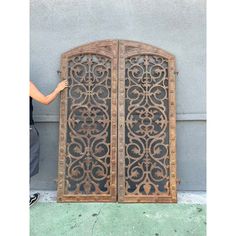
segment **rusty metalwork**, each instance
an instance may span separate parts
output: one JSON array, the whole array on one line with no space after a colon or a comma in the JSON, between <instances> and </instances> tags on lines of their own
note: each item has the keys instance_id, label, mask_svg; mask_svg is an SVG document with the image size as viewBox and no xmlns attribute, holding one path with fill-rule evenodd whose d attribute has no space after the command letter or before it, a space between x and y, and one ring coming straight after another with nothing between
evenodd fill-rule
<instances>
[{"instance_id":1,"label":"rusty metalwork","mask_svg":"<svg viewBox=\"0 0 236 236\"><path fill-rule=\"evenodd\" d=\"M60 140L60 148L58 186L58 201L116 201L116 159L117 115L113 108L116 109L117 91L117 74L116 70L117 63L114 52L117 52L117 42L109 41L105 42L95 43L83 46L63 54L62 59L62 79L68 79L69 85L69 89L63 92L61 101Z\"/></svg>"},{"instance_id":2,"label":"rusty metalwork","mask_svg":"<svg viewBox=\"0 0 236 236\"><path fill-rule=\"evenodd\" d=\"M119 123L118 138L119 142L118 165L119 170L118 187L118 200L121 202L176 202L176 172L175 139L175 78L174 74L175 70L175 60L172 55L158 48L142 43L130 41L119 41L119 90L118 94L119 98Z\"/></svg>"},{"instance_id":3,"label":"rusty metalwork","mask_svg":"<svg viewBox=\"0 0 236 236\"><path fill-rule=\"evenodd\" d=\"M62 92L60 111L60 133L58 187L58 202L89 201L115 201L126 202L176 202L176 167L175 128L176 124L175 103L175 60L174 56L158 48L138 42L121 40L105 40L84 45L63 54L61 62L61 79L68 79L70 88Z\"/></svg>"}]
</instances>

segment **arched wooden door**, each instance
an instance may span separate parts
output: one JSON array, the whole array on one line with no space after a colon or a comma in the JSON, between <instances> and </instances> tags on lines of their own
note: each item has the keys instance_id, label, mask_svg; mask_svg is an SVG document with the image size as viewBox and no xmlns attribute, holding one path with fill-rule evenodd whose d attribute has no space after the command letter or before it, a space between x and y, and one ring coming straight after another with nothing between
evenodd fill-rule
<instances>
[{"instance_id":1,"label":"arched wooden door","mask_svg":"<svg viewBox=\"0 0 236 236\"><path fill-rule=\"evenodd\" d=\"M176 126L175 103L175 59L173 55L153 46L138 42L122 40L105 40L87 44L71 50L62 55L61 66L61 79L68 79L70 87L62 92L60 111L59 165L58 180L58 202L86 201L109 201L130 202L176 202L176 139L175 132Z\"/></svg>"}]
</instances>

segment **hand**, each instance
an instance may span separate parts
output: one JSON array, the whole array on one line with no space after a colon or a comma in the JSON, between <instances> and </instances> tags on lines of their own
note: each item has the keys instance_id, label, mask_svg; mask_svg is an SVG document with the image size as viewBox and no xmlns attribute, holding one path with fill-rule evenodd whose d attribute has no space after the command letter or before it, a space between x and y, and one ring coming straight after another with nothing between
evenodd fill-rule
<instances>
[{"instance_id":1,"label":"hand","mask_svg":"<svg viewBox=\"0 0 236 236\"><path fill-rule=\"evenodd\" d=\"M68 81L66 80L64 80L59 83L58 84L56 90L57 88L58 92L62 91L63 89L69 87L68 85Z\"/></svg>"}]
</instances>

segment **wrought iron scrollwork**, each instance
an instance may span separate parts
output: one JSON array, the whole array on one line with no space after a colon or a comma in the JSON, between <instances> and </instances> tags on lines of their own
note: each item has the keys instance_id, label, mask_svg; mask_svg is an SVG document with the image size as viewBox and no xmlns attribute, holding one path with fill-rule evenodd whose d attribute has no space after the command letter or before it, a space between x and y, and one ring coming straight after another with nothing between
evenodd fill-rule
<instances>
[{"instance_id":1,"label":"wrought iron scrollwork","mask_svg":"<svg viewBox=\"0 0 236 236\"><path fill-rule=\"evenodd\" d=\"M61 70L61 78L69 80L69 88L63 91L61 95L60 114L60 131L58 181L58 201L62 202L93 201L147 202L176 202L176 151L175 74L175 60L174 56L156 47L138 42L122 40L106 40L94 42L71 50L62 55Z\"/></svg>"},{"instance_id":2,"label":"wrought iron scrollwork","mask_svg":"<svg viewBox=\"0 0 236 236\"><path fill-rule=\"evenodd\" d=\"M145 55L131 56L125 60L125 131L126 135L125 144L125 175L126 183L125 190L127 195L159 195L163 193L169 194L169 178L168 129L168 61L162 57L154 55Z\"/></svg>"},{"instance_id":3,"label":"wrought iron scrollwork","mask_svg":"<svg viewBox=\"0 0 236 236\"><path fill-rule=\"evenodd\" d=\"M83 54L72 57L68 62L68 79L69 83L68 100L67 140L67 154L65 162L66 164L66 187L67 193L84 194L110 194L110 154L111 150L110 146L111 110L111 59L104 56L93 54Z\"/></svg>"}]
</instances>

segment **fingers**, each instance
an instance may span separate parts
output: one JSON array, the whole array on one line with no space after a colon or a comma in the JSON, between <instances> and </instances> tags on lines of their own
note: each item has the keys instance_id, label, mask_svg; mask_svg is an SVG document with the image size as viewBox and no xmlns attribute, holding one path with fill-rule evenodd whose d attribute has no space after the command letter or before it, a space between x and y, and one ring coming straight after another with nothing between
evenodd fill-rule
<instances>
[{"instance_id":1,"label":"fingers","mask_svg":"<svg viewBox=\"0 0 236 236\"><path fill-rule=\"evenodd\" d=\"M69 87L68 80L64 80L63 83L64 81L64 86L67 87Z\"/></svg>"}]
</instances>

